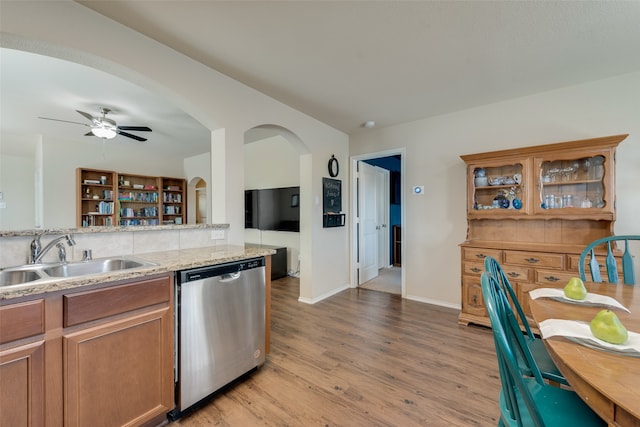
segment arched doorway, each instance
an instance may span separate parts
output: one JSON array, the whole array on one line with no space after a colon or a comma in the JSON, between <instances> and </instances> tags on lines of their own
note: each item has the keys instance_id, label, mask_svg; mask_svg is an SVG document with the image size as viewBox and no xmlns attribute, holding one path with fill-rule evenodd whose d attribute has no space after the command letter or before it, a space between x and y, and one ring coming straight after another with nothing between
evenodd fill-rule
<instances>
[{"instance_id":1,"label":"arched doorway","mask_svg":"<svg viewBox=\"0 0 640 427\"><path fill-rule=\"evenodd\" d=\"M308 153L308 149L297 136L287 129L276 125L260 125L245 132L245 192L249 193L262 190L266 192L273 191L278 191L282 194L293 191L288 197L286 205L287 211L297 211L297 218L298 224L295 231L287 230L285 226L278 229L271 227L262 229L254 224L246 223L245 232L245 239L246 243L286 248L286 271L288 276L301 277L300 264L302 236L304 232L304 219L301 204L307 199L301 177L303 169L301 165L301 156Z\"/></svg>"}]
</instances>

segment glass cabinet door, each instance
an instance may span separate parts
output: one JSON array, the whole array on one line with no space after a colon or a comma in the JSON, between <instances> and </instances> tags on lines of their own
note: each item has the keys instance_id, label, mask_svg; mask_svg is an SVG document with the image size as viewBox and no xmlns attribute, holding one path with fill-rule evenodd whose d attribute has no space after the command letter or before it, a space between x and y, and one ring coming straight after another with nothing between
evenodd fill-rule
<instances>
[{"instance_id":1,"label":"glass cabinet door","mask_svg":"<svg viewBox=\"0 0 640 427\"><path fill-rule=\"evenodd\" d=\"M607 153L596 154L590 153L589 155L557 159L536 159L536 169L539 174L537 199L535 205L535 213L547 215L591 215L595 213L612 214L614 210L612 197L613 193L611 175L612 161Z\"/></svg>"},{"instance_id":2,"label":"glass cabinet door","mask_svg":"<svg viewBox=\"0 0 640 427\"><path fill-rule=\"evenodd\" d=\"M509 216L526 214L529 210L527 195L525 190L528 171L526 160L515 160L511 162L494 163L488 162L469 166L469 202L468 212L470 216L484 217Z\"/></svg>"}]
</instances>

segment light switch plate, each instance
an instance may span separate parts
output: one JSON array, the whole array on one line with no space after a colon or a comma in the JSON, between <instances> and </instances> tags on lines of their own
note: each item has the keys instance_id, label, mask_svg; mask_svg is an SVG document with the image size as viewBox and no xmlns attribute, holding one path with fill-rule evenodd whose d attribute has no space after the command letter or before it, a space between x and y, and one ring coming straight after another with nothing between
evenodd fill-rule
<instances>
[{"instance_id":1,"label":"light switch plate","mask_svg":"<svg viewBox=\"0 0 640 427\"><path fill-rule=\"evenodd\" d=\"M222 229L213 229L211 233L211 237L213 240L217 240L224 239L225 237L225 231Z\"/></svg>"}]
</instances>

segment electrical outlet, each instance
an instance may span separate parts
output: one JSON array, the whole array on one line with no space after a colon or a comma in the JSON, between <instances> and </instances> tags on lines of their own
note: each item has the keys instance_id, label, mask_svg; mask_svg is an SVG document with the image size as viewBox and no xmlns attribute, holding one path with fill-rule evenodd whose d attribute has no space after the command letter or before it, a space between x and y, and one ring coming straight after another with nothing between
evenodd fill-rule
<instances>
[{"instance_id":1,"label":"electrical outlet","mask_svg":"<svg viewBox=\"0 0 640 427\"><path fill-rule=\"evenodd\" d=\"M221 229L213 229L211 233L211 238L214 240L220 240L225 238L225 230Z\"/></svg>"}]
</instances>

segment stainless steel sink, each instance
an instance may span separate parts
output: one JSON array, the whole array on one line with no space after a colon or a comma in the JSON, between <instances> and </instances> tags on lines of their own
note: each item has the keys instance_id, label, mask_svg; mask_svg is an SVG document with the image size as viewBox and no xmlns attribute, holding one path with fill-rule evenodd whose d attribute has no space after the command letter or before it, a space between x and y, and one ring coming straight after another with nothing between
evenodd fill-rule
<instances>
[{"instance_id":1,"label":"stainless steel sink","mask_svg":"<svg viewBox=\"0 0 640 427\"><path fill-rule=\"evenodd\" d=\"M144 260L122 257L124 258L112 258L98 259L89 261L60 264L44 268L43 271L48 276L57 278L62 277L66 278L80 276L118 271L146 266L153 266L157 264Z\"/></svg>"},{"instance_id":2,"label":"stainless steel sink","mask_svg":"<svg viewBox=\"0 0 640 427\"><path fill-rule=\"evenodd\" d=\"M35 270L25 269L17 269L13 270L4 270L0 271L0 287L11 286L33 282L42 278L42 275Z\"/></svg>"},{"instance_id":3,"label":"stainless steel sink","mask_svg":"<svg viewBox=\"0 0 640 427\"><path fill-rule=\"evenodd\" d=\"M34 285L38 282L46 283L55 280L126 270L141 267L156 266L156 263L133 257L108 257L94 260L54 264L32 264L0 270L0 287L30 285Z\"/></svg>"}]
</instances>

